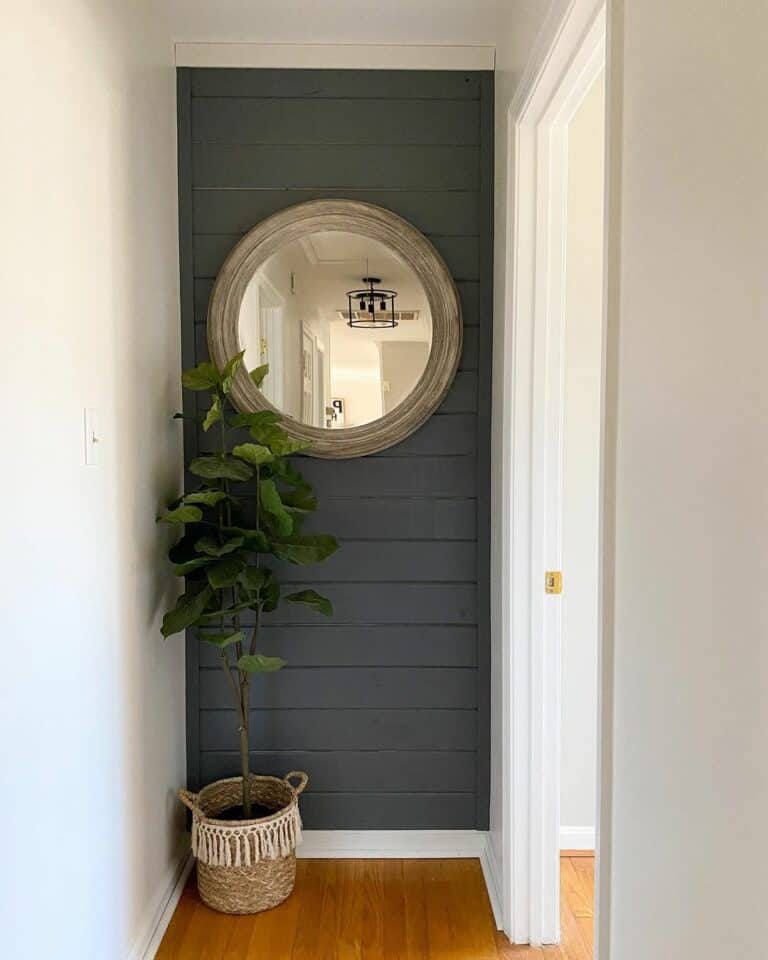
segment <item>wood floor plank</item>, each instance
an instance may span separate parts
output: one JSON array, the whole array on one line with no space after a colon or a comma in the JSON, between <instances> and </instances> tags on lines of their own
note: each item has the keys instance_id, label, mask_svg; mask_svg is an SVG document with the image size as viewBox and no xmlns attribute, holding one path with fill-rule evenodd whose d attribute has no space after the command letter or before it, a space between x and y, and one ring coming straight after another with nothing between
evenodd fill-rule
<instances>
[{"instance_id":1,"label":"wood floor plank","mask_svg":"<svg viewBox=\"0 0 768 960\"><path fill-rule=\"evenodd\" d=\"M423 861L413 860L402 861L403 867L403 877L405 920L405 954L408 960L429 960L429 936L427 916L427 908L424 883Z\"/></svg>"},{"instance_id":2,"label":"wood floor plank","mask_svg":"<svg viewBox=\"0 0 768 960\"><path fill-rule=\"evenodd\" d=\"M209 909L200 901L193 876L185 890L158 951L156 960L592 960L594 863L590 858L561 858L561 945L542 949L512 945L495 928L479 860L298 860L295 892L285 903L270 911L247 917L228 916Z\"/></svg>"},{"instance_id":3,"label":"wood floor plank","mask_svg":"<svg viewBox=\"0 0 768 960\"><path fill-rule=\"evenodd\" d=\"M410 960L408 953L406 917L406 888L404 880L404 860L388 860L382 862L383 906L383 955L386 960Z\"/></svg>"},{"instance_id":4,"label":"wood floor plank","mask_svg":"<svg viewBox=\"0 0 768 960\"><path fill-rule=\"evenodd\" d=\"M197 901L197 897L194 874L188 882L184 890L156 955L155 960L176 960L180 955L179 951L186 934L194 912Z\"/></svg>"},{"instance_id":5,"label":"wood floor plank","mask_svg":"<svg viewBox=\"0 0 768 960\"><path fill-rule=\"evenodd\" d=\"M564 857L561 861L561 895L567 903L571 911L576 918L593 917L593 892L588 886L583 876L576 871L572 860Z\"/></svg>"},{"instance_id":6,"label":"wood floor plank","mask_svg":"<svg viewBox=\"0 0 768 960\"><path fill-rule=\"evenodd\" d=\"M190 921L177 953L178 960L221 960L232 926L232 917L213 911L198 899Z\"/></svg>"}]
</instances>

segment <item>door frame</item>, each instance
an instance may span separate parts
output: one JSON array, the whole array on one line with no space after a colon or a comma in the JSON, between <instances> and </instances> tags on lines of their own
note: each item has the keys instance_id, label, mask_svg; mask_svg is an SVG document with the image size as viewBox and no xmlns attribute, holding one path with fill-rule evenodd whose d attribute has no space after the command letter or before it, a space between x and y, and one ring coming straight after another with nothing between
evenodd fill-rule
<instances>
[{"instance_id":1,"label":"door frame","mask_svg":"<svg viewBox=\"0 0 768 960\"><path fill-rule=\"evenodd\" d=\"M557 16L546 43L523 78L508 113L508 193L511 255L505 264L504 341L508 346L503 357L503 428L502 499L504 544L501 561L502 697L502 832L503 840L502 925L512 942L539 945L559 943L560 769L560 655L561 599L544 594L544 570L560 569L561 547L565 244L567 172L567 124L606 61L606 0L572 0ZM601 870L600 815L598 810L597 851Z\"/></svg>"}]
</instances>

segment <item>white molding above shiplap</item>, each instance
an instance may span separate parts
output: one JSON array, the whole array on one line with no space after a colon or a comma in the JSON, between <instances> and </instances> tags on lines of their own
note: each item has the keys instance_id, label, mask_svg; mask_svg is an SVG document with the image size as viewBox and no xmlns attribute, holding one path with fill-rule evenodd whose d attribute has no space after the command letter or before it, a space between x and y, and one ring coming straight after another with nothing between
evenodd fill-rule
<instances>
[{"instance_id":1,"label":"white molding above shiplap","mask_svg":"<svg viewBox=\"0 0 768 960\"><path fill-rule=\"evenodd\" d=\"M347 858L364 859L424 859L447 858L481 858L486 846L486 832L467 830L306 830L296 852L298 858L313 859Z\"/></svg>"},{"instance_id":2,"label":"white molding above shiplap","mask_svg":"<svg viewBox=\"0 0 768 960\"><path fill-rule=\"evenodd\" d=\"M279 68L290 69L400 69L423 70L493 70L495 66L495 47L476 45L437 45L321 44L270 44L239 42L175 42L175 63L177 67Z\"/></svg>"}]
</instances>

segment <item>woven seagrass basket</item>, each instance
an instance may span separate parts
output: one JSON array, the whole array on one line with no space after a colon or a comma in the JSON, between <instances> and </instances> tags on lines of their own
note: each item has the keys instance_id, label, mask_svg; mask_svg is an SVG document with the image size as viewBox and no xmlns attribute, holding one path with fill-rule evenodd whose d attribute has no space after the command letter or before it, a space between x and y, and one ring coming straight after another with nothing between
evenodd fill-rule
<instances>
[{"instance_id":1,"label":"woven seagrass basket","mask_svg":"<svg viewBox=\"0 0 768 960\"><path fill-rule=\"evenodd\" d=\"M281 778L251 775L250 796L253 801L275 811L272 815L258 819L242 821L216 819L217 814L242 803L242 777L236 777L217 781L205 787L197 794L179 789L179 798L192 812L192 851L197 860L197 882L201 899L213 909L230 914L252 914L274 907L287 898L294 888L296 868L295 847L301 840L301 822L297 800L309 781L306 773L294 771ZM296 786L289 782L292 778L299 779Z\"/></svg>"}]
</instances>

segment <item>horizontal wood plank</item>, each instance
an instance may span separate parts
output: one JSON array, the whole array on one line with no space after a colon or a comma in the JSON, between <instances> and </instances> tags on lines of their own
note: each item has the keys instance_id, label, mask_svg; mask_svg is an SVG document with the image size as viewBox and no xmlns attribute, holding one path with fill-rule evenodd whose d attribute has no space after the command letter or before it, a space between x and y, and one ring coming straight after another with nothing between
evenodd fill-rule
<instances>
[{"instance_id":1,"label":"horizontal wood plank","mask_svg":"<svg viewBox=\"0 0 768 960\"><path fill-rule=\"evenodd\" d=\"M361 582L324 584L323 592L333 603L333 622L340 624L403 624L474 625L477 621L476 584L452 583L415 583L383 582L376 584ZM283 604L271 617L271 622L277 625L316 624L320 615L301 604ZM245 610L242 616L243 623L252 624L252 611ZM312 582L295 584L295 590L312 587Z\"/></svg>"},{"instance_id":2,"label":"horizontal wood plank","mask_svg":"<svg viewBox=\"0 0 768 960\"><path fill-rule=\"evenodd\" d=\"M284 709L300 704L304 709L347 708L369 709L373 708L472 709L476 707L477 692L476 670L461 668L401 668L397 667L375 668L297 668L287 667L277 673L255 678L252 691L252 706L262 709ZM200 671L200 703L202 708L225 708L231 705L232 693L222 669L202 667Z\"/></svg>"},{"instance_id":3,"label":"horizontal wood plank","mask_svg":"<svg viewBox=\"0 0 768 960\"><path fill-rule=\"evenodd\" d=\"M230 189L200 188L193 191L193 219L196 233L211 233L244 234L263 219L290 206L319 199L349 199L345 189L306 190L281 188L271 189ZM407 220L428 236L478 236L480 227L479 198L476 191L413 191L381 189L355 192L354 199L388 209Z\"/></svg>"},{"instance_id":4,"label":"horizontal wood plank","mask_svg":"<svg viewBox=\"0 0 768 960\"><path fill-rule=\"evenodd\" d=\"M301 808L305 829L348 829L353 830L376 829L475 829L475 794L441 793L380 793L374 794L314 793L302 799Z\"/></svg>"},{"instance_id":5,"label":"horizontal wood plank","mask_svg":"<svg viewBox=\"0 0 768 960\"><path fill-rule=\"evenodd\" d=\"M402 792L472 792L476 775L474 751L457 752L397 751L325 751L255 752L251 754L251 769L258 774L281 777L290 770L302 770L310 776L305 796L319 792L380 793ZM206 782L240 774L240 761L237 746L237 727L234 723L229 741L230 750L223 752L203 752L201 759L201 774Z\"/></svg>"},{"instance_id":6,"label":"horizontal wood plank","mask_svg":"<svg viewBox=\"0 0 768 960\"><path fill-rule=\"evenodd\" d=\"M384 625L374 626L342 625L318 617L314 624L295 626L274 626L270 624L270 615L264 615L260 646L271 654L281 656L293 667L361 666L474 667L477 662L475 626L411 625ZM199 658L201 666L220 668L220 650L212 644L200 642Z\"/></svg>"},{"instance_id":7,"label":"horizontal wood plank","mask_svg":"<svg viewBox=\"0 0 768 960\"><path fill-rule=\"evenodd\" d=\"M477 734L476 711L460 709L331 709L255 709L250 712L250 726L252 742L263 750L434 750L458 751L475 749ZM232 734L235 710L223 709L202 710L200 717L201 749L205 751L232 750Z\"/></svg>"},{"instance_id":8,"label":"horizontal wood plank","mask_svg":"<svg viewBox=\"0 0 768 960\"><path fill-rule=\"evenodd\" d=\"M476 490L476 463L469 457L421 457L413 456L408 459L407 469L403 469L402 461L396 458L373 457L330 462L304 456L298 460L301 471L313 485L322 504L323 498L334 496L360 496L365 498L380 496L409 496L437 498L452 497L474 497Z\"/></svg>"},{"instance_id":9,"label":"horizontal wood plank","mask_svg":"<svg viewBox=\"0 0 768 960\"><path fill-rule=\"evenodd\" d=\"M347 146L327 145L301 146L192 144L192 174L194 187L244 188L313 188L344 187L352 190L387 188L395 181L404 190L473 190L479 185L479 148L462 146L358 145Z\"/></svg>"},{"instance_id":10,"label":"horizontal wood plank","mask_svg":"<svg viewBox=\"0 0 768 960\"><path fill-rule=\"evenodd\" d=\"M409 538L413 540L432 539L437 541L460 540L475 540L477 529L477 503L471 499L440 499L381 497L360 498L352 497L343 498L327 497L320 505L316 514L310 515L305 523L306 532L331 531L343 541L356 538L381 540Z\"/></svg>"},{"instance_id":11,"label":"horizontal wood plank","mask_svg":"<svg viewBox=\"0 0 768 960\"><path fill-rule=\"evenodd\" d=\"M481 74L475 71L375 70L341 70L303 69L281 70L275 69L198 68L190 70L192 98L210 96L244 96L264 98L292 98L296 97L382 99L388 102L399 99L476 100L480 98Z\"/></svg>"},{"instance_id":12,"label":"horizontal wood plank","mask_svg":"<svg viewBox=\"0 0 768 960\"><path fill-rule=\"evenodd\" d=\"M346 543L342 540L338 551L321 563L300 566L275 560L269 563L280 582L287 584L303 583L308 580L318 585L348 581L381 583L386 582L402 582L473 583L477 578L477 547L473 541L368 541L354 540Z\"/></svg>"},{"instance_id":13,"label":"horizontal wood plank","mask_svg":"<svg viewBox=\"0 0 768 960\"><path fill-rule=\"evenodd\" d=\"M457 102L420 99L382 101L347 98L322 99L301 97L272 99L247 97L210 97L192 99L192 142L215 142L245 144L285 144L450 144L477 145L479 141L479 102L471 100Z\"/></svg>"}]
</instances>

